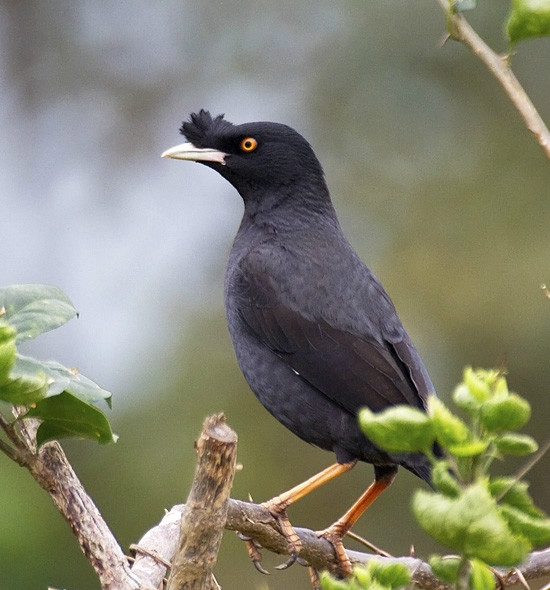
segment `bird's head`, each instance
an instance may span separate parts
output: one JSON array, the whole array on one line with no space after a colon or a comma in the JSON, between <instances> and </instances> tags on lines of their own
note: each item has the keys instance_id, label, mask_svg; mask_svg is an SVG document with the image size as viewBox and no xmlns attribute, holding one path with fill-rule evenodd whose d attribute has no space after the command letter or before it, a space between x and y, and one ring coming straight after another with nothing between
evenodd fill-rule
<instances>
[{"instance_id":1,"label":"bird's head","mask_svg":"<svg viewBox=\"0 0 550 590\"><path fill-rule=\"evenodd\" d=\"M162 157L196 161L215 169L237 189L247 204L269 201L274 205L276 198L283 198L299 193L310 199L329 199L321 166L309 143L293 129L283 124L268 122L258 122L235 125L224 119L223 115L212 117L208 111L202 110L191 115L189 120L182 124L180 131L188 141L163 152Z\"/></svg>"}]
</instances>

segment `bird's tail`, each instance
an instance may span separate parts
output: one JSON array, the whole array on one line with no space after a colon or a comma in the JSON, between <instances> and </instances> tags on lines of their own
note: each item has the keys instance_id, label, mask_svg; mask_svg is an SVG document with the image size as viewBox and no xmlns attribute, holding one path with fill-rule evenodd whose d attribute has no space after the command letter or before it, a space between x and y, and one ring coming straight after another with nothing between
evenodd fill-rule
<instances>
[{"instance_id":1,"label":"bird's tail","mask_svg":"<svg viewBox=\"0 0 550 590\"><path fill-rule=\"evenodd\" d=\"M430 461L423 455L415 455L414 461L409 459L401 464L405 467L405 468L416 475L427 483L433 488L431 476L431 471L432 469ZM444 455L440 446L436 443L435 443L432 450L433 454L436 458L442 458Z\"/></svg>"}]
</instances>

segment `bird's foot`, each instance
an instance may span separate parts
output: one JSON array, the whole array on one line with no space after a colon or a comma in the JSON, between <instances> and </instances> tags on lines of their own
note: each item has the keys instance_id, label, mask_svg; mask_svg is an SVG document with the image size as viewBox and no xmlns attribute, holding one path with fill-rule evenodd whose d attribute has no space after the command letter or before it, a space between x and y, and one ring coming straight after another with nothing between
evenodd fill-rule
<instances>
[{"instance_id":1,"label":"bird's foot","mask_svg":"<svg viewBox=\"0 0 550 590\"><path fill-rule=\"evenodd\" d=\"M289 555L289 559L283 563L275 567L275 569L282 570L287 569L296 562L306 567L309 567L307 563L299 557L299 552L301 548L301 542L290 522L286 513L286 505L278 501L278 497L267 502L260 504L270 513L277 523L280 529L281 534L285 537L287 544L287 551ZM238 537L245 542L249 556L254 566L260 573L268 575L269 573L261 564L262 556L260 550L261 546L250 537L238 532Z\"/></svg>"},{"instance_id":2,"label":"bird's foot","mask_svg":"<svg viewBox=\"0 0 550 590\"><path fill-rule=\"evenodd\" d=\"M296 532L290 522L286 513L286 509L287 503L277 502L278 498L273 499L261 504L265 508L269 511L278 524L282 535L286 538L287 550L290 557L286 562L276 567L276 569L286 569L299 560L299 554L302 544Z\"/></svg>"},{"instance_id":3,"label":"bird's foot","mask_svg":"<svg viewBox=\"0 0 550 590\"><path fill-rule=\"evenodd\" d=\"M350 576L352 572L352 566L349 558L343 545L342 539L345 533L342 531L337 522L326 529L322 531L317 531L316 533L318 537L325 538L333 546L336 558L339 568L339 574L344 578Z\"/></svg>"},{"instance_id":4,"label":"bird's foot","mask_svg":"<svg viewBox=\"0 0 550 590\"><path fill-rule=\"evenodd\" d=\"M255 541L250 537L243 534L239 532L236 533L238 537L245 542L249 556L256 570L260 573L265 575L269 575L269 571L266 570L261 564L262 556L260 550L261 546Z\"/></svg>"}]
</instances>

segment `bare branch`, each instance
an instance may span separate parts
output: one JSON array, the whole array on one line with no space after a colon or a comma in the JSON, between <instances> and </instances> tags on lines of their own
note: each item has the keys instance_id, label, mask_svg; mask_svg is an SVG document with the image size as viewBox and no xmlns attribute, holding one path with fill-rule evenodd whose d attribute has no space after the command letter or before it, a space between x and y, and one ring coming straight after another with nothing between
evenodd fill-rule
<instances>
[{"instance_id":1,"label":"bare branch","mask_svg":"<svg viewBox=\"0 0 550 590\"><path fill-rule=\"evenodd\" d=\"M84 489L57 441L44 444L37 453L35 439L38 420L22 419L15 425L6 420L4 416L0 415L0 426L14 446L2 443L1 450L20 465L26 468L41 487L49 494L58 510L70 526L78 541L83 552L94 568L104 590L136 590L141 586L131 573L126 557L95 505ZM14 408L14 414L17 418L20 413L19 408Z\"/></svg>"},{"instance_id":2,"label":"bare branch","mask_svg":"<svg viewBox=\"0 0 550 590\"><path fill-rule=\"evenodd\" d=\"M237 435L226 425L224 415L220 414L206 419L199 439L196 444L198 460L195 476L183 514L178 550L174 559L167 590L215 590L218 586L213 576L213 568L216 562L223 531L227 516L228 502L235 472Z\"/></svg>"},{"instance_id":3,"label":"bare branch","mask_svg":"<svg viewBox=\"0 0 550 590\"><path fill-rule=\"evenodd\" d=\"M70 526L78 541L83 552L92 565L98 576L103 590L137 590L139 586L138 582L132 575L125 555L92 500L86 492L67 459L58 442L51 442L42 446L37 455L30 456L26 467L42 488L48 492L57 508Z\"/></svg>"},{"instance_id":4,"label":"bare branch","mask_svg":"<svg viewBox=\"0 0 550 590\"><path fill-rule=\"evenodd\" d=\"M158 526L149 531L139 543L139 548L144 550L143 554L137 557L133 571L143 580L154 586L158 586L167 568L166 564L154 557L159 554L165 559L170 560L177 546L181 513L185 511L185 505L177 505L170 510ZM224 528L239 532L256 540L265 550L282 555L287 554L287 544L272 516L261 505L230 499L228 503L227 521ZM347 549L352 564L365 564L374 559L382 559L386 561L402 563L411 571L416 588L426 590L448 590L453 587L443 583L434 576L429 565L418 558L408 557L386 558ZM336 563L332 547L325 539L317 537L313 530L297 527L296 531L302 543L300 557L318 570L327 569L336 573ZM498 570L505 588L517 584L522 575L527 581L550 575L550 548L544 550L532 552L520 567L507 570L500 568ZM147 563L147 567L156 568L156 574L152 577L145 576L141 567L137 570L137 563ZM155 536L161 539L161 545L156 545ZM247 555L243 547L243 556Z\"/></svg>"},{"instance_id":5,"label":"bare branch","mask_svg":"<svg viewBox=\"0 0 550 590\"><path fill-rule=\"evenodd\" d=\"M522 117L528 129L534 134L546 155L550 160L550 132L527 94L509 67L508 56L500 56L485 43L474 30L461 13L452 11L448 0L437 0L447 15L449 33L450 37L465 44L487 67L504 89L506 93Z\"/></svg>"},{"instance_id":6,"label":"bare branch","mask_svg":"<svg viewBox=\"0 0 550 590\"><path fill-rule=\"evenodd\" d=\"M181 526L181 517L185 508L184 504L174 506L165 514L160 523L145 533L138 543L130 546L130 550L135 554L135 559L131 569L133 574L143 583L155 588L159 588L175 554L178 542Z\"/></svg>"},{"instance_id":7,"label":"bare branch","mask_svg":"<svg viewBox=\"0 0 550 590\"><path fill-rule=\"evenodd\" d=\"M278 524L267 510L260 505L231 499L229 505L226 529L238 531L254 539L266 550L279 554L287 554L287 542L279 530ZM338 573L338 564L335 557L333 547L326 539L318 537L314 531L296 526L295 530L302 544L300 552L300 557L311 566L318 570L328 570L334 573ZM363 564L367 563L373 559L381 559L391 562L397 562L405 564L411 572L417 588L427 590L448 590L452 586L445 585L434 576L429 565L416 558L410 557L387 558L350 550L346 550L352 565Z\"/></svg>"}]
</instances>

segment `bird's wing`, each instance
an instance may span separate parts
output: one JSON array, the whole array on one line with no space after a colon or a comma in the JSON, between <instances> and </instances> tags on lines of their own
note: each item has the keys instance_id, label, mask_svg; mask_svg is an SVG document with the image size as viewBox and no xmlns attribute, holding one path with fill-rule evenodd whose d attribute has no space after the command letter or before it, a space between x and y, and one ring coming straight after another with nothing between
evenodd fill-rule
<instances>
[{"instance_id":1,"label":"bird's wing","mask_svg":"<svg viewBox=\"0 0 550 590\"><path fill-rule=\"evenodd\" d=\"M285 294L274 285L268 274L248 268L245 261L241 267L236 290L239 294L238 307L242 320L261 342L275 352L299 376L319 391L350 412L355 413L361 406L367 406L375 412L396 404L407 404L424 408L427 395L433 391L433 387L419 355L402 326L389 299L380 286L380 292L389 306L389 317L384 319L389 329L382 327L378 335L371 334L368 327L358 331L339 328L321 316L312 317L300 312Z\"/></svg>"}]
</instances>

